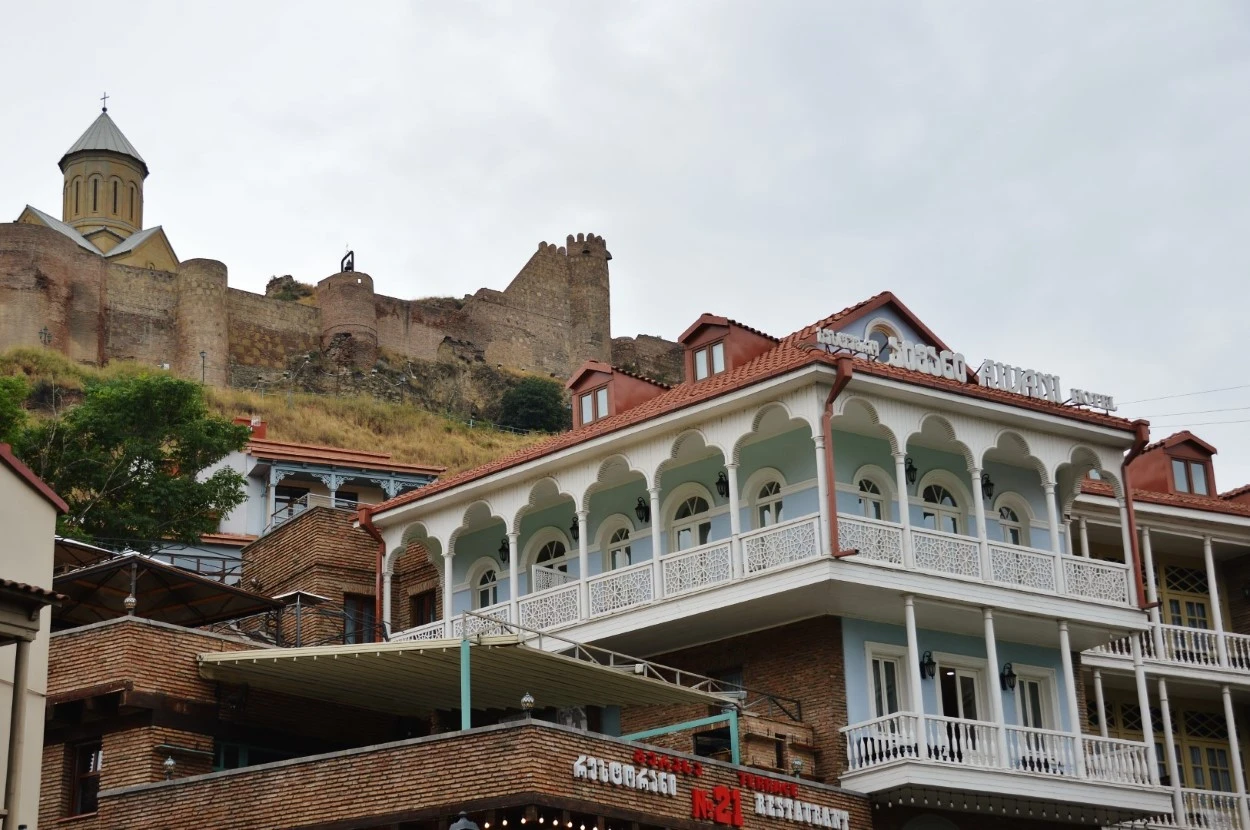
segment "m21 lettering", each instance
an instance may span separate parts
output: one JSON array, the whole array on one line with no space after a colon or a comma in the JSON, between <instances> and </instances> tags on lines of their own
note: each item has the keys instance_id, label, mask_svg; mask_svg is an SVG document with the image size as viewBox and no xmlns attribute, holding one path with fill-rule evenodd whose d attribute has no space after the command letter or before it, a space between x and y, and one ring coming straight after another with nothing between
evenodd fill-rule
<instances>
[{"instance_id":1,"label":"m21 lettering","mask_svg":"<svg viewBox=\"0 0 1250 830\"><path fill-rule=\"evenodd\" d=\"M710 790L691 788L692 818L699 820L708 820L716 824L742 828L744 822L741 801L741 791L724 785L717 785Z\"/></svg>"}]
</instances>

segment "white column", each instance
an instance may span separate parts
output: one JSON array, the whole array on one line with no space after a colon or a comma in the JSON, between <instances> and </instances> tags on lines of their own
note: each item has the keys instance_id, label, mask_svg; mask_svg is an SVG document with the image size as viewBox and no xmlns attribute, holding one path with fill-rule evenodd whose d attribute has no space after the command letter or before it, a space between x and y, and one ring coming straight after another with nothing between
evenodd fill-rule
<instances>
[{"instance_id":1,"label":"white column","mask_svg":"<svg viewBox=\"0 0 1250 830\"><path fill-rule=\"evenodd\" d=\"M1079 552L1082 557L1089 557L1089 544L1087 522L1086 518L1082 516L1079 520L1080 549Z\"/></svg>"},{"instance_id":2,"label":"white column","mask_svg":"<svg viewBox=\"0 0 1250 830\"><path fill-rule=\"evenodd\" d=\"M385 563L382 578L382 607L383 623L385 635L389 638L392 631L392 583L393 573L389 555L385 557Z\"/></svg>"},{"instance_id":3,"label":"white column","mask_svg":"<svg viewBox=\"0 0 1250 830\"><path fill-rule=\"evenodd\" d=\"M1123 554L1123 560L1125 564L1132 565L1132 541L1129 529L1128 514L1126 503L1123 499L1118 499L1120 525L1122 538ZM1130 601L1134 592L1135 588L1130 593Z\"/></svg>"},{"instance_id":4,"label":"white column","mask_svg":"<svg viewBox=\"0 0 1250 830\"><path fill-rule=\"evenodd\" d=\"M662 527L663 523L660 508L660 489L657 485L649 489L651 512L652 554L652 567L653 597L658 598L663 595L662 573L659 559L663 553L662 544Z\"/></svg>"},{"instance_id":5,"label":"white column","mask_svg":"<svg viewBox=\"0 0 1250 830\"><path fill-rule=\"evenodd\" d=\"M588 574L588 511L581 510L577 512L578 539L579 599L580 618L585 619L589 618Z\"/></svg>"},{"instance_id":6,"label":"white column","mask_svg":"<svg viewBox=\"0 0 1250 830\"><path fill-rule=\"evenodd\" d=\"M519 533L511 532L507 534L509 550L509 620L514 623L520 623L519 612Z\"/></svg>"},{"instance_id":7,"label":"white column","mask_svg":"<svg viewBox=\"0 0 1250 830\"><path fill-rule=\"evenodd\" d=\"M992 608L984 607L983 613L985 644L990 677L989 682L991 694L991 713L996 726L997 744L1000 765L1007 765L1007 745L1001 683L997 682L1001 669L997 651Z\"/></svg>"},{"instance_id":8,"label":"white column","mask_svg":"<svg viewBox=\"0 0 1250 830\"><path fill-rule=\"evenodd\" d=\"M913 595L908 594L903 597L904 603L905 623L911 692L911 710L917 714L917 732L918 758L923 759L927 758L925 721L924 716L925 710L922 691L922 681L920 673L920 657Z\"/></svg>"},{"instance_id":9,"label":"white column","mask_svg":"<svg viewBox=\"0 0 1250 830\"><path fill-rule=\"evenodd\" d=\"M1141 545L1142 567L1145 572L1146 580L1147 603L1151 606L1148 615L1151 626L1151 633L1154 655L1155 659L1166 659L1165 643L1161 626L1161 618L1158 603L1157 577L1152 552L1151 538L1149 528L1142 526L1141 531Z\"/></svg>"},{"instance_id":10,"label":"white column","mask_svg":"<svg viewBox=\"0 0 1250 830\"><path fill-rule=\"evenodd\" d=\"M981 562L981 570L982 578L987 582L991 581L993 572L990 561L982 479L982 470L978 467L971 467L971 473L974 510Z\"/></svg>"},{"instance_id":11,"label":"white column","mask_svg":"<svg viewBox=\"0 0 1250 830\"><path fill-rule=\"evenodd\" d=\"M444 568L442 616L444 621L444 636L449 638L453 636L452 612L453 596L453 563L454 551L450 542L447 551L443 553Z\"/></svg>"},{"instance_id":12,"label":"white column","mask_svg":"<svg viewBox=\"0 0 1250 830\"><path fill-rule=\"evenodd\" d=\"M1072 539L1072 524L1070 516L1065 521L1063 525L1063 532L1064 552L1070 556L1075 555L1074 545Z\"/></svg>"},{"instance_id":13,"label":"white column","mask_svg":"<svg viewBox=\"0 0 1250 830\"><path fill-rule=\"evenodd\" d=\"M1229 685L1221 685L1221 692L1226 723L1226 727L1229 737L1231 766L1234 789L1238 796L1238 810L1242 828L1250 828L1250 813L1247 808L1245 783L1241 758L1241 751Z\"/></svg>"},{"instance_id":14,"label":"white column","mask_svg":"<svg viewBox=\"0 0 1250 830\"><path fill-rule=\"evenodd\" d=\"M1057 555L1062 553L1059 528L1059 514L1056 499L1055 484L1047 482L1043 484L1045 498L1050 539L1050 550Z\"/></svg>"},{"instance_id":15,"label":"white column","mask_svg":"<svg viewBox=\"0 0 1250 830\"><path fill-rule=\"evenodd\" d=\"M1225 639L1221 604L1218 589L1218 575L1214 563L1211 536L1203 536L1203 552L1209 591L1211 612L1216 636L1219 663L1222 667L1228 665L1227 645Z\"/></svg>"},{"instance_id":16,"label":"white column","mask_svg":"<svg viewBox=\"0 0 1250 830\"><path fill-rule=\"evenodd\" d=\"M743 572L741 557L741 541L739 537L742 532L740 510L740 501L738 485L738 463L727 463L726 468L728 483L728 499L730 514L731 536L731 562L732 574L735 578L741 576Z\"/></svg>"},{"instance_id":17,"label":"white column","mask_svg":"<svg viewBox=\"0 0 1250 830\"><path fill-rule=\"evenodd\" d=\"M911 532L909 499L905 468L905 453L894 453L899 521L902 526L903 558L904 566L909 569L914 568L914 559Z\"/></svg>"},{"instance_id":18,"label":"white column","mask_svg":"<svg viewBox=\"0 0 1250 830\"><path fill-rule=\"evenodd\" d=\"M1075 763L1077 777L1085 777L1084 749L1076 688L1076 680L1072 660L1068 624L1066 620L1058 620L1059 644L1065 696L1069 713L1068 732L1074 736Z\"/></svg>"},{"instance_id":19,"label":"white column","mask_svg":"<svg viewBox=\"0 0 1250 830\"><path fill-rule=\"evenodd\" d=\"M1166 680L1160 676L1158 680L1158 691L1161 707L1161 716L1164 734L1165 761L1169 780L1171 784L1174 816L1179 820L1184 814L1183 798L1175 748L1173 723L1172 722Z\"/></svg>"},{"instance_id":20,"label":"white column","mask_svg":"<svg viewBox=\"0 0 1250 830\"><path fill-rule=\"evenodd\" d=\"M1094 669L1093 674L1095 693L1095 703L1097 707L1099 732L1102 738L1109 738L1104 691L1100 669Z\"/></svg>"},{"instance_id":21,"label":"white column","mask_svg":"<svg viewBox=\"0 0 1250 830\"><path fill-rule=\"evenodd\" d=\"M820 527L821 540L819 544L822 555L827 556L838 551L829 549L831 545L831 524L832 518L829 514L830 508L829 500L830 486L825 461L825 436L821 433L817 433L813 437L815 447L819 505ZM838 544L834 548L841 548Z\"/></svg>"},{"instance_id":22,"label":"white column","mask_svg":"<svg viewBox=\"0 0 1250 830\"><path fill-rule=\"evenodd\" d=\"M29 689L30 641L18 640L15 645L16 650L15 657L11 707L9 725L9 741L7 759L4 806L6 810L5 827L18 827L23 812L20 800L22 789L23 756L25 748L26 724ZM19 826L26 827L24 822Z\"/></svg>"},{"instance_id":23,"label":"white column","mask_svg":"<svg viewBox=\"0 0 1250 830\"><path fill-rule=\"evenodd\" d=\"M1145 743L1151 783L1158 785L1158 761L1154 741L1154 733L1149 704L1147 683L1142 662L1140 639L1136 634L1130 634L1131 651L1139 706L1141 714L1143 738Z\"/></svg>"}]
</instances>

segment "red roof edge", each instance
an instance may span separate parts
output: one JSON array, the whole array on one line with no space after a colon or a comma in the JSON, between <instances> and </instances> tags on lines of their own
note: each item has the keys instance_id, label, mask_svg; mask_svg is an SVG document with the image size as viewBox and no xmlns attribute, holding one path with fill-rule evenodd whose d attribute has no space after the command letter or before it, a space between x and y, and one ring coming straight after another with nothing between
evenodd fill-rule
<instances>
[{"instance_id":1,"label":"red roof edge","mask_svg":"<svg viewBox=\"0 0 1250 830\"><path fill-rule=\"evenodd\" d=\"M58 513L63 514L68 513L68 507L64 500L58 495L41 479L13 454L9 444L0 443L0 460L28 485L55 507Z\"/></svg>"},{"instance_id":2,"label":"red roof edge","mask_svg":"<svg viewBox=\"0 0 1250 830\"><path fill-rule=\"evenodd\" d=\"M1154 451L1163 448L1171 448L1181 443L1192 442L1196 444L1211 455L1217 454L1218 450L1212 445L1198 437L1188 430L1182 430L1151 444L1145 448L1143 452Z\"/></svg>"}]
</instances>

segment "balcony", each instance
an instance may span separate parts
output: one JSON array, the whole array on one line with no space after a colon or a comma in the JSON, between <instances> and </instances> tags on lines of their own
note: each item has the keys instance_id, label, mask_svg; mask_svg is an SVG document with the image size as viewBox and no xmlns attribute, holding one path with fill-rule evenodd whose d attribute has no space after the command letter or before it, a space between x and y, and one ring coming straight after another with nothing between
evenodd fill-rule
<instances>
[{"instance_id":1,"label":"balcony","mask_svg":"<svg viewBox=\"0 0 1250 830\"><path fill-rule=\"evenodd\" d=\"M919 528L911 528L911 563L907 562L907 549L904 544L904 528L898 524L839 513L838 520L839 547L843 550L859 550L855 561L883 567L917 571L972 582L997 585L1030 592L1084 600L1124 607L1131 606L1130 567L1124 564L1060 554L998 542L988 542L986 558L978 538Z\"/></svg>"},{"instance_id":2,"label":"balcony","mask_svg":"<svg viewBox=\"0 0 1250 830\"><path fill-rule=\"evenodd\" d=\"M1161 624L1140 637L1142 660L1177 670L1182 674L1213 672L1235 672L1244 677L1250 676L1250 636L1234 633ZM1094 665L1128 668L1131 660L1131 641L1129 637L1123 637L1086 651L1084 656L1094 658L1089 664Z\"/></svg>"},{"instance_id":3,"label":"balcony","mask_svg":"<svg viewBox=\"0 0 1250 830\"><path fill-rule=\"evenodd\" d=\"M1241 797L1233 793L1209 791L1185 788L1181 790L1181 798L1184 812L1182 816L1167 815L1148 820L1122 824L1121 828L1146 828L1150 830L1174 829L1189 830L1247 830L1241 819Z\"/></svg>"},{"instance_id":4,"label":"balcony","mask_svg":"<svg viewBox=\"0 0 1250 830\"><path fill-rule=\"evenodd\" d=\"M897 713L843 728L847 743L847 771L840 780L845 787L873 794L879 800L913 798L922 792L960 793L993 811L1028 804L1030 809L1052 812L1054 818L1065 812L1107 824L1170 815L1173 803L1167 790L1152 783L1148 751L1145 743L960 719L927 714Z\"/></svg>"}]
</instances>

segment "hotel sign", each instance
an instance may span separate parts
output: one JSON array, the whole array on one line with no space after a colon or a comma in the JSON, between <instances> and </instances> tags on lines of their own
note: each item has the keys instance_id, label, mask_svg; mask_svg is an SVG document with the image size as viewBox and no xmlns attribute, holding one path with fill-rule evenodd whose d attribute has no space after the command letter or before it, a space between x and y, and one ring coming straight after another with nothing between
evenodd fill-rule
<instances>
[{"instance_id":1,"label":"hotel sign","mask_svg":"<svg viewBox=\"0 0 1250 830\"><path fill-rule=\"evenodd\" d=\"M1059 376L1007 364L987 359L981 366L978 374L980 385L1061 404L1068 403L1077 406L1086 406L1112 412L1117 410L1113 396L1074 388L1070 389L1068 398L1064 400Z\"/></svg>"}]
</instances>

